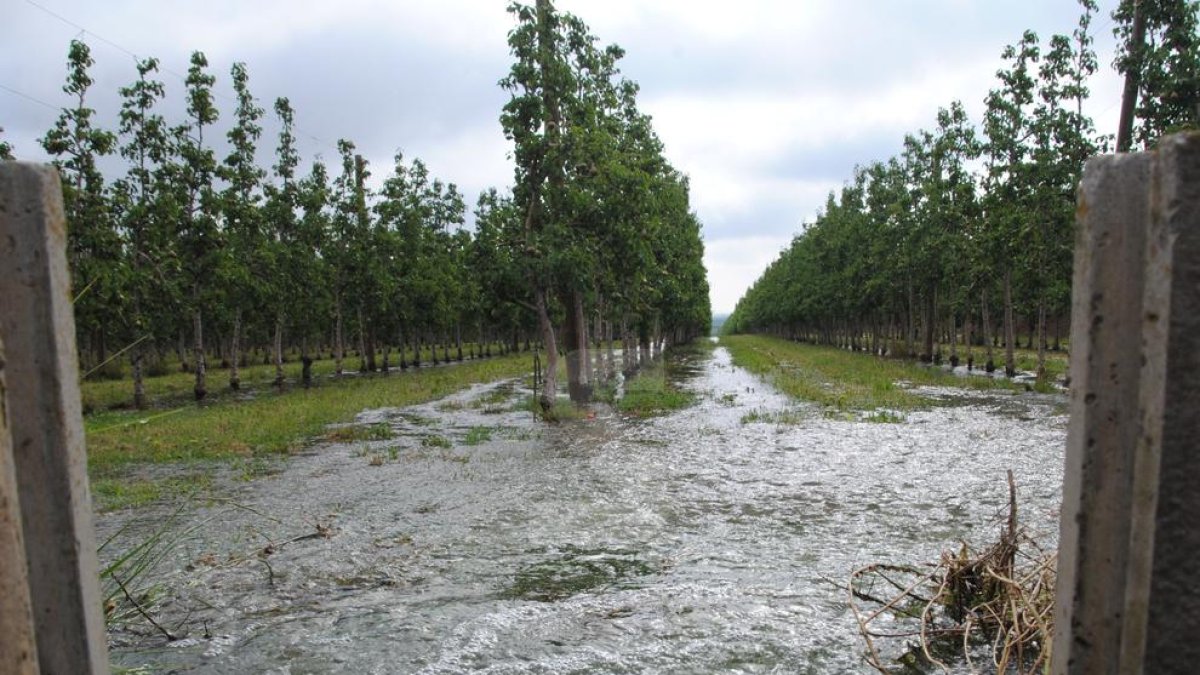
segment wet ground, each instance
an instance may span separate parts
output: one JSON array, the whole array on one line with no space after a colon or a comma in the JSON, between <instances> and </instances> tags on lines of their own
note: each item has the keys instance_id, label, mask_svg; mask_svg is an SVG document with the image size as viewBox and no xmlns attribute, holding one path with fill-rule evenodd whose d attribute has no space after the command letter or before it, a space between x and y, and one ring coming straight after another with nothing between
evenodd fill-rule
<instances>
[{"instance_id":1,"label":"wet ground","mask_svg":"<svg viewBox=\"0 0 1200 675\"><path fill-rule=\"evenodd\" d=\"M520 404L528 394L516 381L481 386L428 405L363 413L357 423L382 439L319 445L247 483L225 469L226 500L185 506L177 518L190 528L136 584L155 591L142 598L157 622L181 639L170 641L136 615L111 633L113 663L158 672L393 673L870 672L860 658L861 645L841 585L855 567L869 563L930 561L960 540L989 541L1007 501L1005 469L1014 470L1026 523L1051 545L1056 534L1065 422L1062 396L930 390L941 404L888 423L833 418L788 400L732 362L723 348L672 369L681 384L701 394L696 406L654 419L628 419L601 410L595 417L550 427L534 422ZM101 555L107 560L160 527L175 512L164 508L99 516L101 537L128 526Z\"/></svg>"}]
</instances>

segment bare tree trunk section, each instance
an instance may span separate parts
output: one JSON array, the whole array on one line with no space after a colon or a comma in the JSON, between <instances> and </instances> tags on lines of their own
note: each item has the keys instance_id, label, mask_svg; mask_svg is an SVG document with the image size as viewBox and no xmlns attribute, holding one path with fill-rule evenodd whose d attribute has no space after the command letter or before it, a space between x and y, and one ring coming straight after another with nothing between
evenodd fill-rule
<instances>
[{"instance_id":1,"label":"bare tree trunk section","mask_svg":"<svg viewBox=\"0 0 1200 675\"><path fill-rule=\"evenodd\" d=\"M994 372L996 368L994 357L994 347L992 331L993 326L989 311L988 294L986 290L981 290L981 315L986 358L985 365L985 371L990 374Z\"/></svg>"},{"instance_id":2,"label":"bare tree trunk section","mask_svg":"<svg viewBox=\"0 0 1200 675\"><path fill-rule=\"evenodd\" d=\"M133 397L135 410L144 410L147 406L144 377L144 351L139 345L135 345L132 350L130 358L131 362L131 372L133 383Z\"/></svg>"},{"instance_id":3,"label":"bare tree trunk section","mask_svg":"<svg viewBox=\"0 0 1200 675\"><path fill-rule=\"evenodd\" d=\"M1016 345L1014 311L1012 298L1011 269L1006 269L1004 276L1004 321L1005 343L1005 375L1011 378L1016 375L1014 350Z\"/></svg>"},{"instance_id":4,"label":"bare tree trunk section","mask_svg":"<svg viewBox=\"0 0 1200 675\"><path fill-rule=\"evenodd\" d=\"M195 377L194 392L195 401L202 401L207 395L206 380L206 358L204 350L203 331L203 320L202 313L199 307L199 295L198 288L193 291L193 299L197 305L193 312L193 336L194 340L193 351Z\"/></svg>"},{"instance_id":5,"label":"bare tree trunk section","mask_svg":"<svg viewBox=\"0 0 1200 675\"><path fill-rule=\"evenodd\" d=\"M301 341L301 358L302 366L301 381L304 388L310 388L312 384L312 368L313 360L309 352L308 343L308 338L306 335Z\"/></svg>"},{"instance_id":6,"label":"bare tree trunk section","mask_svg":"<svg viewBox=\"0 0 1200 675\"><path fill-rule=\"evenodd\" d=\"M949 336L950 352L950 363L953 368L957 368L959 364L958 347L956 314L952 310L949 314L949 324L950 332Z\"/></svg>"},{"instance_id":7,"label":"bare tree trunk section","mask_svg":"<svg viewBox=\"0 0 1200 675\"><path fill-rule=\"evenodd\" d=\"M335 325L334 348L335 375L339 377L343 374L344 348L344 333L342 305L340 293L335 295Z\"/></svg>"},{"instance_id":8,"label":"bare tree trunk section","mask_svg":"<svg viewBox=\"0 0 1200 675\"><path fill-rule=\"evenodd\" d=\"M973 340L974 342L974 317L970 310L968 304L968 309L964 327L964 339L966 354L966 359L968 371L972 371L974 368Z\"/></svg>"},{"instance_id":9,"label":"bare tree trunk section","mask_svg":"<svg viewBox=\"0 0 1200 675\"><path fill-rule=\"evenodd\" d=\"M235 310L234 318L233 331L230 344L231 348L231 352L229 382L230 389L234 391L240 390L240 373L239 369L241 357L240 341L242 330L242 309Z\"/></svg>"},{"instance_id":10,"label":"bare tree trunk section","mask_svg":"<svg viewBox=\"0 0 1200 675\"><path fill-rule=\"evenodd\" d=\"M285 381L285 376L283 366L283 319L282 315L277 315L275 321L273 342L274 352L275 377L274 384L277 387L282 388Z\"/></svg>"},{"instance_id":11,"label":"bare tree trunk section","mask_svg":"<svg viewBox=\"0 0 1200 675\"><path fill-rule=\"evenodd\" d=\"M546 353L546 363L544 368L543 383L539 403L544 412L551 410L555 403L557 388L557 370L558 360L557 345L553 326L548 314L546 295L544 288L539 287L534 289L536 311L538 320L539 328Z\"/></svg>"},{"instance_id":12,"label":"bare tree trunk section","mask_svg":"<svg viewBox=\"0 0 1200 675\"><path fill-rule=\"evenodd\" d=\"M590 400L592 392L588 375L589 364L587 326L586 316L584 311L582 294L577 290L572 292L566 297L562 298L569 309L563 337L567 347L568 392L573 403L585 403Z\"/></svg>"},{"instance_id":13,"label":"bare tree trunk section","mask_svg":"<svg viewBox=\"0 0 1200 675\"><path fill-rule=\"evenodd\" d=\"M1145 41L1145 19L1142 0L1133 0L1133 18L1130 44L1126 46L1129 53L1133 54L1138 67L1126 74L1124 84L1116 142L1116 151L1120 153L1129 152L1132 145L1132 130L1137 100L1140 88L1141 70L1144 66L1140 61Z\"/></svg>"},{"instance_id":14,"label":"bare tree trunk section","mask_svg":"<svg viewBox=\"0 0 1200 675\"><path fill-rule=\"evenodd\" d=\"M1044 301L1039 301L1037 309L1037 361L1036 376L1039 381L1043 380L1046 375L1047 328L1046 311L1046 307Z\"/></svg>"}]
</instances>

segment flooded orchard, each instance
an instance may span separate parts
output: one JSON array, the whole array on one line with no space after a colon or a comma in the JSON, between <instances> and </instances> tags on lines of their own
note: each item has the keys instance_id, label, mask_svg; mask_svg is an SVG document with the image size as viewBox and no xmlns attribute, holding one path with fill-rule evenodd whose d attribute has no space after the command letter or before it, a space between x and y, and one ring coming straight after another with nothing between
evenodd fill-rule
<instances>
[{"instance_id":1,"label":"flooded orchard","mask_svg":"<svg viewBox=\"0 0 1200 675\"><path fill-rule=\"evenodd\" d=\"M721 347L674 360L668 375L700 396L694 406L662 416L637 420L597 408L593 417L552 425L532 421L523 381L483 385L427 405L362 412L357 422L362 440L315 445L248 482L223 469L221 497L174 509L166 506L97 516L105 563L169 525L161 560L137 579L143 604L173 640L134 614L110 629L113 662L127 668L196 672L557 673L580 672L868 672L844 585L853 568L874 562L930 561L961 540L992 539L1007 505L1006 469L1016 475L1024 523L1050 545L1056 535L1065 424L1064 396L929 389L934 407L896 416L832 416L790 400L733 363Z\"/></svg>"}]
</instances>

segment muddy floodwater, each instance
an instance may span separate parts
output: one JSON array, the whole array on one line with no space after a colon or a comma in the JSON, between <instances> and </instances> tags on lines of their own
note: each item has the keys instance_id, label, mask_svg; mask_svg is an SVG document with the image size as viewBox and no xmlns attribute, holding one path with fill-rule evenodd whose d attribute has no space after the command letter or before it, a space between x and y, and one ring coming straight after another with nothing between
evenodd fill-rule
<instances>
[{"instance_id":1,"label":"muddy floodwater","mask_svg":"<svg viewBox=\"0 0 1200 675\"><path fill-rule=\"evenodd\" d=\"M218 478L220 499L185 504L172 528L185 532L138 584L157 622L180 638L170 642L138 616L110 630L113 663L150 672L273 673L616 673L671 672L817 673L868 672L842 584L857 565L933 560L963 539L982 544L993 539L1007 502L1006 469L1014 470L1025 523L1051 546L1056 537L1066 419L1065 396L930 390L937 404L888 423L833 416L791 401L738 366L719 348L672 364L670 377L700 395L695 406L660 417L634 420L599 409L595 417L551 426L535 423L519 404L528 394L517 381L483 385L428 405L363 412L358 424L390 431L391 438L315 445L247 482L227 467ZM178 506L98 515L100 538L121 532L101 554L105 561L162 526Z\"/></svg>"}]
</instances>

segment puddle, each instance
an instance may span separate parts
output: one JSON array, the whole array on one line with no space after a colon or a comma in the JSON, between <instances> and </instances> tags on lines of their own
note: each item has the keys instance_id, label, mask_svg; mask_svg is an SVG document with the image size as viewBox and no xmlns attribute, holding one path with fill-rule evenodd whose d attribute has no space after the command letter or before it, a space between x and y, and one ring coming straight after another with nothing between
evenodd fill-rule
<instances>
[{"instance_id":1,"label":"puddle","mask_svg":"<svg viewBox=\"0 0 1200 675\"><path fill-rule=\"evenodd\" d=\"M724 348L670 370L699 400L690 408L655 418L631 419L600 411L596 418L543 427L522 406L530 393L517 381L482 385L427 405L364 412L354 424L391 432L317 447L288 461L274 474L229 485L230 501L191 506L184 521L202 525L183 538L138 586L153 586L154 617L186 638L170 643L137 619L110 632L113 663L121 667L175 672L548 673L577 672L865 672L859 639L840 584L863 563L929 561L964 537L981 542L993 536L1007 501L1005 470L1015 471L1025 522L1050 546L1056 534L1065 423L1062 395L932 391L944 404L888 422L830 418L790 401L732 362ZM101 539L129 524L105 556L149 535L172 507L98 515Z\"/></svg>"}]
</instances>

